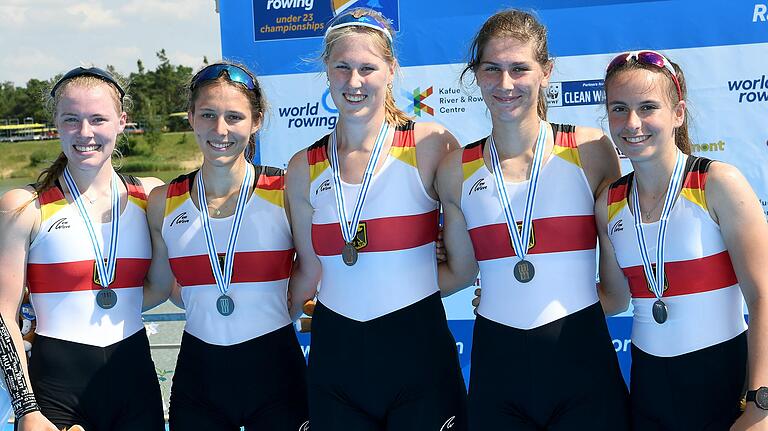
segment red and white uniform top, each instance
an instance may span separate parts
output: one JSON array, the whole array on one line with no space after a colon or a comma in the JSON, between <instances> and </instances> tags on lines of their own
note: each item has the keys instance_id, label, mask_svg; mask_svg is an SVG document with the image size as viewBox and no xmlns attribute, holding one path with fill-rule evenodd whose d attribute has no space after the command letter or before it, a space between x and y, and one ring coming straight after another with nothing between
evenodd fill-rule
<instances>
[{"instance_id":1,"label":"red and white uniform top","mask_svg":"<svg viewBox=\"0 0 768 431\"><path fill-rule=\"evenodd\" d=\"M312 218L312 240L314 249L322 264L322 281L318 297L320 302L335 312L354 320L367 321L404 308L438 291L435 249L439 221L438 202L430 197L424 187L417 166L413 122L397 127L392 144L383 164L372 180L363 208L354 243L360 254L356 265L348 266L342 261L341 250L344 245L333 187L334 183L328 157L328 135L308 148L307 153L310 172L309 199L314 210ZM361 185L341 182L348 214L352 213Z\"/></svg>"},{"instance_id":2,"label":"red and white uniform top","mask_svg":"<svg viewBox=\"0 0 768 431\"><path fill-rule=\"evenodd\" d=\"M519 260L514 250L499 197L494 176L485 164L483 157L484 139L468 145L463 150L462 162L463 178L461 206L479 266L483 293L477 312L484 317L501 324L520 329L536 328L562 318L596 303L598 299L595 280L596 272L596 231L594 213L594 198L581 164L573 126L552 124L551 132L555 134L552 154L544 160L541 168L533 213L532 232L526 259L535 266L535 277L528 283L517 282L512 270ZM529 180L505 184L512 209L518 222L522 220Z\"/></svg>"},{"instance_id":3,"label":"red and white uniform top","mask_svg":"<svg viewBox=\"0 0 768 431\"><path fill-rule=\"evenodd\" d=\"M120 176L128 189L128 201L119 218L119 235L115 279L109 286L117 294L117 304L108 311L97 306L96 295L102 287L94 281L96 272L94 254L86 227L76 207L67 201L59 183L37 197L41 208L41 222L39 232L30 245L27 266L27 284L37 320L36 334L93 346L104 347L120 341L143 329L142 319L143 285L151 260L151 245L146 217L146 196L139 180L129 176ZM109 250L112 222L104 223L93 222L94 229L102 245L102 250Z\"/></svg>"},{"instance_id":4,"label":"red and white uniform top","mask_svg":"<svg viewBox=\"0 0 768 431\"><path fill-rule=\"evenodd\" d=\"M689 156L681 192L676 200L669 216L665 250L665 289L662 299L668 309L668 320L663 324L655 323L652 314L652 305L657 299L648 287L634 230L634 219L627 203L633 180L633 174L628 174L610 186L608 198L608 230L618 263L629 282L634 310L632 343L645 352L660 357L676 356L699 350L731 339L747 329L743 314L743 300L736 276L718 224L713 221L708 211L705 193L707 173L711 160ZM659 222L642 224L649 257L654 265Z\"/></svg>"},{"instance_id":5,"label":"red and white uniform top","mask_svg":"<svg viewBox=\"0 0 768 431\"><path fill-rule=\"evenodd\" d=\"M284 179L282 169L257 166L254 189L245 207L235 253L231 283L227 292L234 302L234 312L226 317L217 312L216 301L222 293L217 286L210 263L199 211L191 199L190 194L197 171L178 177L169 184L162 233L167 248L171 268L179 286L186 311L185 331L209 344L227 346L253 339L283 327L291 323L287 306L287 286L294 255L292 237L284 206ZM230 231L234 216L210 219L217 252L221 258L225 254Z\"/></svg>"}]
</instances>

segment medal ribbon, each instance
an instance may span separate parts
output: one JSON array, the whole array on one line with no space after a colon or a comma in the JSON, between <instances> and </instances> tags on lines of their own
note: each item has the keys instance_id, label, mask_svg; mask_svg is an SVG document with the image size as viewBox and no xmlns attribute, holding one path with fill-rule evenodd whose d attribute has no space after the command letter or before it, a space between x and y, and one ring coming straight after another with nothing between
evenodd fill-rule
<instances>
[{"instance_id":1,"label":"medal ribbon","mask_svg":"<svg viewBox=\"0 0 768 431\"><path fill-rule=\"evenodd\" d=\"M522 232L518 231L516 221L505 185L500 161L492 133L488 138L490 159L492 164L495 181L500 203L504 213L513 248L520 260L524 260L527 254L532 222L532 215L540 171L543 159L544 145L546 138L546 122L540 120L540 127L534 149L530 181L528 187L522 223Z\"/></svg>"},{"instance_id":2,"label":"medal ribbon","mask_svg":"<svg viewBox=\"0 0 768 431\"><path fill-rule=\"evenodd\" d=\"M389 129L389 125L385 120L380 128L363 175L363 179L351 219L348 220L341 181L341 177L339 168L336 129L332 132L328 149L328 155L334 183L334 190L337 209L339 217L342 235L344 240L347 244L351 243L355 237L362 211L363 204L366 198L377 162Z\"/></svg>"},{"instance_id":3,"label":"medal ribbon","mask_svg":"<svg viewBox=\"0 0 768 431\"><path fill-rule=\"evenodd\" d=\"M92 220L82 201L82 195L78 188L67 167L64 168L63 177L69 189L79 213L86 227L90 240L94 254L97 272L99 276L100 285L104 288L108 287L110 282L115 276L117 252L120 211L120 201L119 192L117 184L119 180L117 175L113 170L111 181L111 223L110 242L106 263L103 255L102 248L95 231Z\"/></svg>"},{"instance_id":4,"label":"medal ribbon","mask_svg":"<svg viewBox=\"0 0 768 431\"><path fill-rule=\"evenodd\" d=\"M657 238L656 261L656 273L654 274L652 265L650 261L642 228L642 219L639 200L637 181L632 189L632 197L634 224L638 246L643 263L644 272L650 288L658 300L663 296L665 271L664 266L664 251L668 219L675 201L682 182L685 164L685 158L682 152L678 150L674 167L665 196L659 223L659 228Z\"/></svg>"},{"instance_id":5,"label":"medal ribbon","mask_svg":"<svg viewBox=\"0 0 768 431\"><path fill-rule=\"evenodd\" d=\"M200 217L203 227L208 255L211 267L217 286L224 296L227 292L230 285L233 269L235 250L237 240L245 207L248 199L248 191L252 181L253 169L251 163L246 163L246 171L239 192L232 224L229 236L225 255L224 270L220 267L205 196L205 192L202 169L199 171L197 187L200 212Z\"/></svg>"}]
</instances>

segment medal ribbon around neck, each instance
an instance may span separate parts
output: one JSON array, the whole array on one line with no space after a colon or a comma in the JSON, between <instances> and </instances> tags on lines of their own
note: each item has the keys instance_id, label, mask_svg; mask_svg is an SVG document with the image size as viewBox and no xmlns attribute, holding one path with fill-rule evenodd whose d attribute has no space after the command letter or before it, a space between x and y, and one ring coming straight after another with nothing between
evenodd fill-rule
<instances>
[{"instance_id":1,"label":"medal ribbon around neck","mask_svg":"<svg viewBox=\"0 0 768 431\"><path fill-rule=\"evenodd\" d=\"M665 272L664 265L664 251L668 219L675 201L682 182L685 164L685 156L678 150L674 167L664 199L657 238L656 261L656 270L654 274L652 265L650 261L642 228L642 219L638 191L637 179L635 175L635 184L632 188L632 203L634 208L633 217L637 243L643 263L644 272L650 288L658 300L663 296Z\"/></svg>"},{"instance_id":2,"label":"medal ribbon around neck","mask_svg":"<svg viewBox=\"0 0 768 431\"><path fill-rule=\"evenodd\" d=\"M518 231L516 221L506 188L500 162L493 135L491 134L488 139L490 159L492 164L495 181L500 203L504 213L513 248L517 256L521 261L525 259L529 242L532 222L532 216L539 176L543 158L544 146L546 139L546 125L545 121L540 121L540 126L534 150L530 181L528 187L522 223L522 232Z\"/></svg>"},{"instance_id":3,"label":"medal ribbon around neck","mask_svg":"<svg viewBox=\"0 0 768 431\"><path fill-rule=\"evenodd\" d=\"M385 120L382 124L377 136L369 159L364 172L362 182L351 219L347 217L345 201L342 188L338 157L336 130L331 134L328 151L328 155L334 183L334 190L342 235L346 244L351 244L356 235L363 205L368 193L376 165L389 129L389 125Z\"/></svg>"},{"instance_id":4,"label":"medal ribbon around neck","mask_svg":"<svg viewBox=\"0 0 768 431\"><path fill-rule=\"evenodd\" d=\"M64 168L63 177L72 195L75 204L88 232L93 251L100 284L103 288L107 288L115 276L120 212L120 201L119 192L117 184L119 180L117 175L113 170L111 181L111 222L110 243L107 255L106 262L102 251L102 246L99 241L93 226L93 222L89 214L82 201L84 195L79 190L68 168Z\"/></svg>"},{"instance_id":5,"label":"medal ribbon around neck","mask_svg":"<svg viewBox=\"0 0 768 431\"><path fill-rule=\"evenodd\" d=\"M202 170L199 171L197 187L200 212L200 217L203 227L208 255L211 267L217 286L224 296L227 292L230 285L233 269L235 250L237 240L245 207L248 199L248 192L252 181L253 169L252 164L246 163L246 171L239 192L235 211L226 249L224 267L223 272L220 266L216 250L215 241L211 226L209 212L206 203L205 191Z\"/></svg>"}]
</instances>

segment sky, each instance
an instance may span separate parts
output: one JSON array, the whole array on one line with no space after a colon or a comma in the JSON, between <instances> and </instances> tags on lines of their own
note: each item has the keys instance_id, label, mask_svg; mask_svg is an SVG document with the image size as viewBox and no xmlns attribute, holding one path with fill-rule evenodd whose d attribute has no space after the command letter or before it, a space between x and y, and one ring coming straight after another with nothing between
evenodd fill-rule
<instances>
[{"instance_id":1,"label":"sky","mask_svg":"<svg viewBox=\"0 0 768 431\"><path fill-rule=\"evenodd\" d=\"M10 81L22 88L30 78L47 79L81 65L104 67L114 65L119 73L126 75L137 71L137 60L141 58L146 69L153 70L158 63L155 53L164 48L171 64L191 66L195 71L203 64L204 55L212 62L221 58L221 44L219 20L214 0L0 0L0 82Z\"/></svg>"}]
</instances>

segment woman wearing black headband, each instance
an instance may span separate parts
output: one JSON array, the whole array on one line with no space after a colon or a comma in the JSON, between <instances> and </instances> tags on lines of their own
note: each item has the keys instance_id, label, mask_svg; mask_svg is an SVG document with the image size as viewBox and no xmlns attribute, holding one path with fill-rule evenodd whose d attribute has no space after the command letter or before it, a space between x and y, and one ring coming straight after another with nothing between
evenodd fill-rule
<instances>
[{"instance_id":1,"label":"woman wearing black headband","mask_svg":"<svg viewBox=\"0 0 768 431\"><path fill-rule=\"evenodd\" d=\"M7 192L0 202L0 313L7 327L0 328L0 351L12 365L3 369L13 398L18 430L50 430L79 424L90 430L162 430L164 426L160 390L141 316L142 307L147 308L165 300L167 293L143 295L144 278L149 267L151 248L145 213L146 191L161 183L155 178L138 178L116 174L111 163L117 137L126 125L126 114L123 110L124 90L109 73L97 68L76 68L64 75L54 86L51 93L54 120L61 138L62 152L51 166L44 170L35 184ZM28 372L16 319L24 287L29 289L38 322Z\"/></svg>"},{"instance_id":2,"label":"woman wearing black headband","mask_svg":"<svg viewBox=\"0 0 768 431\"><path fill-rule=\"evenodd\" d=\"M152 282L162 286L176 285L171 296L172 301L186 310L186 323L172 385L169 414L170 430L181 431L240 429L266 431L306 431L308 418L306 395L306 365L289 316L287 301L288 280L294 258L293 244L283 194L283 171L277 168L251 165L250 160L255 150L254 136L261 127L267 103L255 76L242 66L222 61L205 67L193 77L189 89L188 116L203 158L202 167L154 190L149 197L148 214L153 241L153 261L149 275Z\"/></svg>"},{"instance_id":3,"label":"woman wearing black headband","mask_svg":"<svg viewBox=\"0 0 768 431\"><path fill-rule=\"evenodd\" d=\"M597 218L601 241L610 245L612 271L623 273L620 281L624 290L633 296L632 361L630 395L633 428L639 430L768 429L768 294L768 228L757 197L741 173L731 165L690 155L691 143L688 135L686 83L681 69L657 51L639 51L620 54L608 66L605 79L606 101L610 130L615 144L631 160L634 170L607 188L598 199ZM739 418L739 403L746 382L747 396L746 410ZM750 321L749 332L744 320L742 295L746 299Z\"/></svg>"},{"instance_id":4,"label":"woman wearing black headband","mask_svg":"<svg viewBox=\"0 0 768 431\"><path fill-rule=\"evenodd\" d=\"M392 88L396 65L392 44L392 30L385 16L368 9L355 9L333 19L325 36L323 57L331 95L340 113L336 131L295 155L289 163L287 186L296 251L301 258L302 276L291 279L292 294L296 308L315 295L318 279L323 278L315 310L309 366L309 402L313 431L347 430L363 431L394 430L465 430L465 391L460 371L455 342L448 329L438 289L435 250L438 227L438 201L432 184L439 160L457 143L451 134L434 123L415 123L395 106Z\"/></svg>"}]
</instances>

